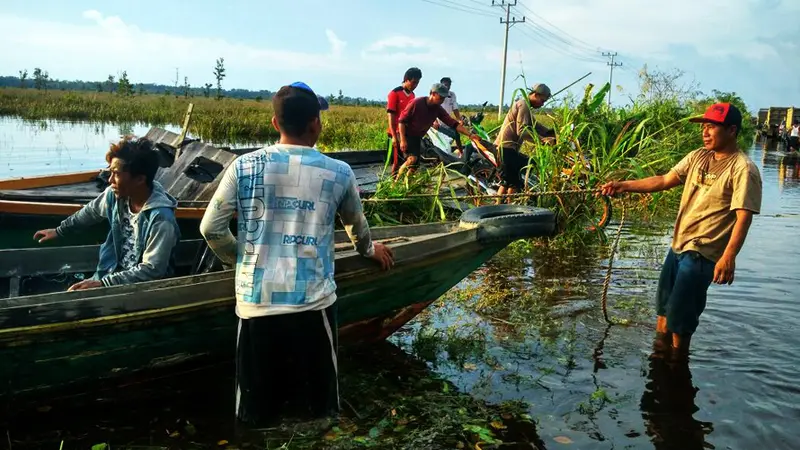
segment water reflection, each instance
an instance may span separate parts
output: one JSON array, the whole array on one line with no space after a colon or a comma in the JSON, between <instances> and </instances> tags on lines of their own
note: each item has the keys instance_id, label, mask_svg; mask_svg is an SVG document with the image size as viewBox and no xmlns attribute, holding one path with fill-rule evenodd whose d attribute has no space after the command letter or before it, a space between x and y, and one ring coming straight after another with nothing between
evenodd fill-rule
<instances>
[{"instance_id":1,"label":"water reflection","mask_svg":"<svg viewBox=\"0 0 800 450\"><path fill-rule=\"evenodd\" d=\"M650 438L655 448L661 450L675 449L688 450L714 448L705 438L713 431L713 423L696 420L693 416L699 409L695 401L699 389L693 384L691 371L689 365L684 363L671 363L659 358L651 358L648 369L645 390L641 396L640 407L645 424L646 433Z\"/></svg>"}]
</instances>

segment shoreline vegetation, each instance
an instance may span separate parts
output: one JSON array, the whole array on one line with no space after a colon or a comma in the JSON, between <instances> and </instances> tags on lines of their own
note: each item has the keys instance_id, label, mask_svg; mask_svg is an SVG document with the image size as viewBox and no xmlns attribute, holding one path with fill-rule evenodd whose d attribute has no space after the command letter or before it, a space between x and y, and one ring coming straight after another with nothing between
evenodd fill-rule
<instances>
[{"instance_id":1,"label":"shoreline vegetation","mask_svg":"<svg viewBox=\"0 0 800 450\"><path fill-rule=\"evenodd\" d=\"M681 73L650 71L645 67L640 72L640 92L627 105L611 108L604 101L612 87L607 83L597 89L589 83L580 99L568 96L553 100L545 110L536 110L536 120L554 128L557 136L555 144L527 143L521 149L530 159L530 176L538 181L532 191L556 191L594 188L608 179L639 178L665 172L689 152L702 146L700 128L686 119L701 112L715 101L729 101L737 105L744 114L744 126L740 136L743 149L752 142L754 131L749 110L737 94L714 91L709 95L701 94L695 86L682 84ZM189 133L209 142L262 143L277 139L279 133L271 126L272 108L270 99L248 99L79 91L64 91L0 87L0 116L16 117L28 121L54 120L127 124L144 123L152 126L181 125L189 101L195 104ZM317 146L322 151L386 149L386 112L381 106L334 105L322 115L323 131ZM371 222L385 224L443 220L444 214L440 199L432 198L405 202L370 206ZM535 197L536 206L558 210L562 232L584 230L586 221L597 215L596 202L591 200L591 194ZM405 197L406 193L431 194L449 169L441 166L427 171L420 171L413 181L395 184L384 179L379 186L377 198ZM679 195L679 189L663 193L626 197L626 204L633 207L633 219L649 218L673 207ZM481 125L487 130L497 129L502 122L489 113ZM525 89L517 89L511 94L515 99L524 97Z\"/></svg>"},{"instance_id":2,"label":"shoreline vegetation","mask_svg":"<svg viewBox=\"0 0 800 450\"><path fill-rule=\"evenodd\" d=\"M666 172L687 153L702 146L700 128L686 120L691 116L701 114L707 105L717 101L734 102L744 114L744 127L740 136L743 148L753 141L754 130L747 107L737 94L713 91L711 95L703 95L693 86L682 84L680 74L650 71L645 66L640 73L640 91L627 105L611 108L604 101L611 87L608 83L598 89L589 83L580 99L568 96L553 100L544 112L537 109L535 119L555 129L557 137L555 144L526 143L521 150L530 157L531 176L537 180L534 192L595 188L608 179L639 178ZM271 123L272 111L271 100L190 96L121 94L106 92L38 90L7 87L0 89L0 116L12 116L28 121L54 120L127 124L144 123L152 126L181 125L189 102L195 103L190 133L206 141L264 143L279 138ZM321 151L385 149L386 144L386 112L381 106L334 105L322 115L323 131L317 146ZM586 233L569 233L585 229L585 224L597 216L597 202L591 199L591 194L535 197L536 206L558 210L562 233L573 237ZM439 198L429 198L406 202L369 206L370 223L385 224L443 220L444 216ZM406 184L381 181L376 198L404 198L407 193L430 194L449 168L440 167L421 172ZM626 197L626 204L632 207L632 219L648 219L674 207L680 189L662 193ZM488 131L503 123L488 113L482 125ZM524 88L512 92L515 99L525 96Z\"/></svg>"}]
</instances>

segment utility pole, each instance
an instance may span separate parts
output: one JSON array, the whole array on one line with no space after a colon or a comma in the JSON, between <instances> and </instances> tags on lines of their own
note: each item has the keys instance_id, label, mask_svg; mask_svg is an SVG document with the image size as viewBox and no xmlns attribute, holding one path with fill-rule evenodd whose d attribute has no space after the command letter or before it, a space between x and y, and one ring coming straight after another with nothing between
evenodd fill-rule
<instances>
[{"instance_id":1,"label":"utility pole","mask_svg":"<svg viewBox=\"0 0 800 450\"><path fill-rule=\"evenodd\" d=\"M610 62L606 64L610 66L610 76L609 81L610 87L608 95L608 106L611 107L611 96L613 89L613 73L614 67L622 66L622 63L615 62L614 60L617 55L617 52L603 52L602 55L611 58Z\"/></svg>"},{"instance_id":2,"label":"utility pole","mask_svg":"<svg viewBox=\"0 0 800 450\"><path fill-rule=\"evenodd\" d=\"M499 6L505 10L505 21L501 16L500 23L505 25L505 31L503 56L503 60L501 74L501 78L500 99L498 109L498 119L502 119L502 112L504 100L504 94L506 75L507 52L509 28L516 23L521 23L525 22L525 16L520 20L510 16L510 8L517 5L517 0L512 3L505 0L492 0L492 6Z\"/></svg>"}]
</instances>

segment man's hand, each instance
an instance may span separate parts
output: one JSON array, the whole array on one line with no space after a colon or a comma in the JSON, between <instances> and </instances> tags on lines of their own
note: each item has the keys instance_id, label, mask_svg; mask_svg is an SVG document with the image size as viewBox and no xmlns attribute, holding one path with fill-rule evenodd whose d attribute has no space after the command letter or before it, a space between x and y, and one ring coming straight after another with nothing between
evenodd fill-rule
<instances>
[{"instance_id":1,"label":"man's hand","mask_svg":"<svg viewBox=\"0 0 800 450\"><path fill-rule=\"evenodd\" d=\"M407 142L405 138L401 138L400 143L400 150L404 153L406 153L407 149Z\"/></svg>"},{"instance_id":2,"label":"man's hand","mask_svg":"<svg viewBox=\"0 0 800 450\"><path fill-rule=\"evenodd\" d=\"M432 127L437 130L439 129L439 124L438 120L437 120L433 122Z\"/></svg>"},{"instance_id":3,"label":"man's hand","mask_svg":"<svg viewBox=\"0 0 800 450\"><path fill-rule=\"evenodd\" d=\"M67 291L73 291L89 289L94 288L103 287L103 283L99 281L89 279L91 280L86 280L76 283L69 287Z\"/></svg>"},{"instance_id":4,"label":"man's hand","mask_svg":"<svg viewBox=\"0 0 800 450\"><path fill-rule=\"evenodd\" d=\"M379 243L374 243L374 253L371 258L380 263L383 270L387 270L391 268L394 264L394 258L392 250L387 246L383 244Z\"/></svg>"},{"instance_id":5,"label":"man's hand","mask_svg":"<svg viewBox=\"0 0 800 450\"><path fill-rule=\"evenodd\" d=\"M58 235L55 229L46 229L44 230L40 230L35 233L33 237L34 240L38 240L39 243L54 239L58 237Z\"/></svg>"},{"instance_id":6,"label":"man's hand","mask_svg":"<svg viewBox=\"0 0 800 450\"><path fill-rule=\"evenodd\" d=\"M618 181L611 181L606 183L601 186L601 194L607 196L613 196L625 192L624 182Z\"/></svg>"},{"instance_id":7,"label":"man's hand","mask_svg":"<svg viewBox=\"0 0 800 450\"><path fill-rule=\"evenodd\" d=\"M723 254L716 264L714 270L714 275L713 282L720 284L732 284L734 280L735 262L735 256L730 256Z\"/></svg>"}]
</instances>

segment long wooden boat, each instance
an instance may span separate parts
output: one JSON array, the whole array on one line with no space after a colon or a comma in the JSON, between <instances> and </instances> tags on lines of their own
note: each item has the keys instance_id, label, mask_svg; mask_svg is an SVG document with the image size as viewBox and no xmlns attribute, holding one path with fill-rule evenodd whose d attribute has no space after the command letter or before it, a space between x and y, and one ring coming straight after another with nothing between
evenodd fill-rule
<instances>
[{"instance_id":1,"label":"long wooden boat","mask_svg":"<svg viewBox=\"0 0 800 450\"><path fill-rule=\"evenodd\" d=\"M108 186L108 175L104 169L65 174L0 180L0 249L25 248L37 245L32 239L33 233L39 229L55 227L66 217L94 198ZM216 147L198 140L182 140L178 134L153 126L145 136L155 142L161 163L156 179L178 200L179 206L176 213L182 233L186 238L199 238L199 223L205 211L205 206L213 195L225 170L236 157L256 149L252 148L234 149L226 147ZM386 152L382 150L330 152L325 154L348 163L353 168L361 190L365 193L374 192L380 171L384 168ZM107 232L107 224L100 224L85 233L60 239L59 246L102 243Z\"/></svg>"},{"instance_id":2,"label":"long wooden boat","mask_svg":"<svg viewBox=\"0 0 800 450\"><path fill-rule=\"evenodd\" d=\"M235 345L234 270L202 270L203 240L181 240L177 258L179 271L175 277L149 282L72 292L63 291L70 284L92 274L97 263L98 245L0 250L0 399L18 399L67 392L87 392L86 388L112 387L133 377L140 378L187 365L232 358ZM336 232L336 278L342 344L380 340L389 336L513 240L551 235L555 228L555 218L550 210L514 205L499 205L470 209L457 222L373 228L373 238L392 247L396 264L392 270L383 272L374 262L357 254L344 231Z\"/></svg>"}]
</instances>

